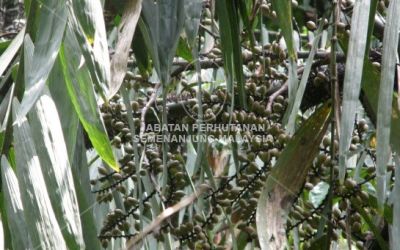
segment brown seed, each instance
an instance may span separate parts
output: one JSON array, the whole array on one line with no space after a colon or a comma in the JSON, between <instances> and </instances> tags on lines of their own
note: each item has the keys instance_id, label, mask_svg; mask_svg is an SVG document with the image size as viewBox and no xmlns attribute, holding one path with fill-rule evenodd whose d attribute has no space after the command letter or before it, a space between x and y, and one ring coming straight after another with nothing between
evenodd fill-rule
<instances>
[{"instance_id":1,"label":"brown seed","mask_svg":"<svg viewBox=\"0 0 400 250\"><path fill-rule=\"evenodd\" d=\"M357 182L355 180L351 179L346 179L344 183L345 187L352 190L357 186Z\"/></svg>"},{"instance_id":2,"label":"brown seed","mask_svg":"<svg viewBox=\"0 0 400 250\"><path fill-rule=\"evenodd\" d=\"M312 190L314 186L312 183L308 182L307 182L304 187L305 187L306 190Z\"/></svg>"},{"instance_id":3,"label":"brown seed","mask_svg":"<svg viewBox=\"0 0 400 250\"><path fill-rule=\"evenodd\" d=\"M272 19L276 19L277 17L276 11L272 11L271 16Z\"/></svg>"},{"instance_id":4,"label":"brown seed","mask_svg":"<svg viewBox=\"0 0 400 250\"><path fill-rule=\"evenodd\" d=\"M344 31L346 27L346 24L342 22L338 22L337 25L338 30L340 31Z\"/></svg>"},{"instance_id":5,"label":"brown seed","mask_svg":"<svg viewBox=\"0 0 400 250\"><path fill-rule=\"evenodd\" d=\"M136 112L139 110L139 106L140 107L138 102L137 101L133 101L131 105L133 111Z\"/></svg>"},{"instance_id":6,"label":"brown seed","mask_svg":"<svg viewBox=\"0 0 400 250\"><path fill-rule=\"evenodd\" d=\"M316 30L317 26L316 28L316 24L312 21L308 21L306 24L306 26L309 30L313 31Z\"/></svg>"}]
</instances>

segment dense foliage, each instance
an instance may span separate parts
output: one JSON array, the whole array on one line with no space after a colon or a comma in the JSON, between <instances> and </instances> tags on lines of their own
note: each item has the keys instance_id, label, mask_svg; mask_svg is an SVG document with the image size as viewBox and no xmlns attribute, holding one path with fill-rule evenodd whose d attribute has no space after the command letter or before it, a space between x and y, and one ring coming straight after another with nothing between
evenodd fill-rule
<instances>
[{"instance_id":1,"label":"dense foliage","mask_svg":"<svg viewBox=\"0 0 400 250\"><path fill-rule=\"evenodd\" d=\"M0 245L7 249L328 249L395 249L400 242L400 173L396 169L400 163L400 110L398 98L400 69L397 65L399 52L400 1L356 0L323 1L207 0L108 1L92 0L67 1L47 0L1 1L0 24L0 148L1 154Z\"/></svg>"}]
</instances>

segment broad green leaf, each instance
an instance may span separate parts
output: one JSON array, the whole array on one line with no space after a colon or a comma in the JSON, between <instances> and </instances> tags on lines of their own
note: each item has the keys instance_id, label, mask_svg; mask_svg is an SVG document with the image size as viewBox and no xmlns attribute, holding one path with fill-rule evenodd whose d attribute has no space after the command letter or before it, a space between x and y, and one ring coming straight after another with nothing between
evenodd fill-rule
<instances>
[{"instance_id":1,"label":"broad green leaf","mask_svg":"<svg viewBox=\"0 0 400 250\"><path fill-rule=\"evenodd\" d=\"M68 14L69 24L74 32L79 43L79 46L85 59L90 74L102 98L102 101L106 102L109 95L110 81L110 62L107 37L104 20L102 4L100 0L78 0L74 1L71 1L68 7Z\"/></svg>"},{"instance_id":2,"label":"broad green leaf","mask_svg":"<svg viewBox=\"0 0 400 250\"><path fill-rule=\"evenodd\" d=\"M59 59L68 91L69 96L77 114L95 149L102 159L111 167L118 172L119 168L117 161L115 160L108 136L105 130L104 125L101 119L99 109L97 105L95 94L90 76L86 66L81 64L81 54L79 50L79 45L69 24L68 26L64 43L61 48Z\"/></svg>"},{"instance_id":3,"label":"broad green leaf","mask_svg":"<svg viewBox=\"0 0 400 250\"><path fill-rule=\"evenodd\" d=\"M67 248L51 204L48 191L42 174L41 167L37 154L30 127L26 118L17 120L13 127L14 139L14 145L16 153L16 173L21 193L21 198L24 210L24 214L27 228L31 239L33 248L48 249L58 250ZM16 119L16 110L19 110L19 104L15 97L13 101L13 118Z\"/></svg>"},{"instance_id":4,"label":"broad green leaf","mask_svg":"<svg viewBox=\"0 0 400 250\"><path fill-rule=\"evenodd\" d=\"M321 107L308 119L304 123L288 143L282 152L267 179L258 202L256 215L257 231L259 238L259 242L262 250L277 249L282 249L286 246L287 242L285 231L285 224L289 210L306 179L311 164L318 152L320 143L326 132L330 120L331 106L327 103Z\"/></svg>"},{"instance_id":5,"label":"broad green leaf","mask_svg":"<svg viewBox=\"0 0 400 250\"><path fill-rule=\"evenodd\" d=\"M310 52L310 53L305 63L304 71L303 72L299 86L296 92L295 97L291 103L290 102L289 107L286 112L289 114L288 118L288 122L287 129L290 133L294 133L295 129L295 124L296 120L300 107L306 87L313 63L314 57L316 53L320 39L322 35L323 24L320 24L320 26L316 33L317 34L314 38Z\"/></svg>"},{"instance_id":6,"label":"broad green leaf","mask_svg":"<svg viewBox=\"0 0 400 250\"><path fill-rule=\"evenodd\" d=\"M108 97L112 97L119 89L124 79L127 70L127 66L129 54L129 50L131 46L133 38L141 11L142 0L131 0L126 3L126 7L120 23L118 29L118 34L117 41L114 54L111 61L111 73L110 92Z\"/></svg>"},{"instance_id":7,"label":"broad green leaf","mask_svg":"<svg viewBox=\"0 0 400 250\"><path fill-rule=\"evenodd\" d=\"M143 1L143 8L142 10L144 23L147 29L149 35L150 41L145 41L150 43L152 47L152 53L154 65L163 85L167 86L169 79L169 75L173 58L174 57L180 34L185 21L184 16L184 0L160 0L156 2L152 1Z\"/></svg>"},{"instance_id":8,"label":"broad green leaf","mask_svg":"<svg viewBox=\"0 0 400 250\"><path fill-rule=\"evenodd\" d=\"M69 249L80 249L84 248L81 224L78 205L69 161L68 154L64 139L62 128L57 110L51 96L45 91L29 114L32 135L38 154L39 159L41 163L43 175L47 187L50 191L49 195L56 217L67 245ZM52 191L57 189L57 192Z\"/></svg>"},{"instance_id":9,"label":"broad green leaf","mask_svg":"<svg viewBox=\"0 0 400 250\"><path fill-rule=\"evenodd\" d=\"M312 203L315 208L317 208L323 201L327 195L329 190L329 184L323 181L322 181L313 187L314 188L310 191L309 198L310 202Z\"/></svg>"},{"instance_id":10,"label":"broad green leaf","mask_svg":"<svg viewBox=\"0 0 400 250\"><path fill-rule=\"evenodd\" d=\"M0 59L0 76L2 76L5 71L12 61L12 60L16 54L19 50L22 44L25 32L25 29L22 29L18 34L12 41L8 46L6 50L1 54Z\"/></svg>"},{"instance_id":11,"label":"broad green leaf","mask_svg":"<svg viewBox=\"0 0 400 250\"><path fill-rule=\"evenodd\" d=\"M352 18L350 38L347 56L345 71L342 107L342 114L340 124L341 132L339 146L339 180L342 182L345 176L347 164L347 158L346 154L350 146L350 144L354 127L354 122L356 114L356 108L358 103L361 86L362 72L363 74L364 58L366 48L368 29L367 23L369 19L370 1L366 1L356 0L354 6Z\"/></svg>"},{"instance_id":12,"label":"broad green leaf","mask_svg":"<svg viewBox=\"0 0 400 250\"><path fill-rule=\"evenodd\" d=\"M224 66L227 75L228 91L232 92L232 97L234 97L233 91L234 89L234 82L237 81L239 101L240 106L247 110L247 101L245 89L245 82L243 74L243 64L241 52L242 52L240 44L239 15L235 1L225 0L220 1L216 1L216 12L218 16L222 52L223 54Z\"/></svg>"},{"instance_id":13,"label":"broad green leaf","mask_svg":"<svg viewBox=\"0 0 400 250\"><path fill-rule=\"evenodd\" d=\"M92 45L95 39L96 33L96 28L101 27L101 22L103 22L104 24L104 18L100 18L96 15L100 13L101 4L100 0L89 1L83 0L77 0L73 2L72 1L74 13L74 16L77 20L84 34L90 45ZM98 19L103 19L103 20L96 20ZM101 12L101 17L103 17L102 14Z\"/></svg>"},{"instance_id":14,"label":"broad green leaf","mask_svg":"<svg viewBox=\"0 0 400 250\"><path fill-rule=\"evenodd\" d=\"M62 67L59 59L57 59L49 76L48 83L49 89L54 102L57 108L58 114L63 114L59 116L61 124L64 138L69 158L69 163L73 162L75 151L77 137L77 133L79 124L79 118L75 110L72 102L68 94L67 85L62 71Z\"/></svg>"},{"instance_id":15,"label":"broad green leaf","mask_svg":"<svg viewBox=\"0 0 400 250\"><path fill-rule=\"evenodd\" d=\"M400 0L392 0L389 5L384 33L383 44L382 63L379 93L377 119L377 161L376 159L377 169L376 173L377 179L377 197L380 208L382 207L386 199L386 192L387 186L386 179L387 165L391 155L390 142L391 123L394 75L397 59L397 51L399 39L400 19L399 21L400 11Z\"/></svg>"},{"instance_id":16,"label":"broad green leaf","mask_svg":"<svg viewBox=\"0 0 400 250\"><path fill-rule=\"evenodd\" d=\"M26 222L24 216L22 201L17 178L8 161L4 154L1 158L1 171L2 191L4 194L4 198L8 220L9 229L12 235L12 245L14 249L31 249L32 247L29 232L27 231Z\"/></svg>"},{"instance_id":17,"label":"broad green leaf","mask_svg":"<svg viewBox=\"0 0 400 250\"><path fill-rule=\"evenodd\" d=\"M25 35L24 47L29 46L31 47L32 52L28 54L24 53L24 80L25 90L19 111L17 117L18 120L23 119L35 103L40 96L58 53L64 33L67 16L66 5L66 1L50 0L45 0L41 6L40 10L40 14L38 22L38 28L33 46L32 41L29 35Z\"/></svg>"}]
</instances>

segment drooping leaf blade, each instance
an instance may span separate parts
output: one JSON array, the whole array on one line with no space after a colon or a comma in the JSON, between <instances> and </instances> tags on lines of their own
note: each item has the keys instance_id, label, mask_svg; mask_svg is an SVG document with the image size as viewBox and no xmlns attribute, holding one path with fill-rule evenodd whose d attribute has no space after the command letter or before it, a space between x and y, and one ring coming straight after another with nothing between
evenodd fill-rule
<instances>
[{"instance_id":1,"label":"drooping leaf blade","mask_svg":"<svg viewBox=\"0 0 400 250\"><path fill-rule=\"evenodd\" d=\"M84 248L83 235L77 200L75 193L74 183L72 177L71 168L65 143L59 116L55 105L51 97L47 92L47 88L45 93L40 97L35 106L29 114L33 140L35 143L39 159L41 163L43 176L48 190L57 190L57 192L51 191L49 195L56 218L61 228L64 238L69 249L73 249Z\"/></svg>"},{"instance_id":2,"label":"drooping leaf blade","mask_svg":"<svg viewBox=\"0 0 400 250\"><path fill-rule=\"evenodd\" d=\"M366 112L374 125L376 126L377 120L378 100L380 81L380 72L372 63L366 55L364 63L363 75L362 82L362 88L363 94L360 99ZM398 95L394 94L392 104L391 127L392 127L390 135L390 143L393 151L400 152L400 140L397 139L400 138L400 111L398 105ZM348 50L347 44L348 38L345 34L339 37L339 42L341 47L346 54Z\"/></svg>"},{"instance_id":3,"label":"drooping leaf blade","mask_svg":"<svg viewBox=\"0 0 400 250\"><path fill-rule=\"evenodd\" d=\"M362 100L365 108L371 119L374 124L376 124L377 114L378 110L378 106L379 82L380 78L379 71L374 67L370 61L366 61L365 64L364 74L362 87L364 95L364 97ZM394 95L392 103L391 125L390 142L392 149L396 152L400 152L400 141L397 139L400 138L400 111L397 105L398 97L397 95Z\"/></svg>"},{"instance_id":4,"label":"drooping leaf blade","mask_svg":"<svg viewBox=\"0 0 400 250\"><path fill-rule=\"evenodd\" d=\"M354 127L354 122L356 114L356 109L361 88L361 84L367 40L368 28L367 24L369 19L370 1L361 1L359 0L355 2L353 12L350 37L345 71L342 107L342 115L340 123L341 132L339 146L339 180L343 182L346 171L347 158L346 154L348 151Z\"/></svg>"},{"instance_id":5,"label":"drooping leaf blade","mask_svg":"<svg viewBox=\"0 0 400 250\"><path fill-rule=\"evenodd\" d=\"M304 70L300 82L299 86L296 92L295 97L292 103L290 100L288 111L288 121L287 130L293 133L295 130L295 125L297 114L298 114L303 97L311 70L313 63L314 57L317 51L319 42L322 35L323 24L322 23L316 33L317 34L314 38L310 52L309 56L306 60Z\"/></svg>"},{"instance_id":6,"label":"drooping leaf blade","mask_svg":"<svg viewBox=\"0 0 400 250\"><path fill-rule=\"evenodd\" d=\"M386 198L386 190L387 186L386 179L387 165L390 159L390 143L391 121L392 111L393 89L394 75L397 58L397 51L399 39L398 32L400 28L400 23L399 19L400 13L400 0L394 0L389 3L388 11L384 33L383 44L382 62L378 104L377 121L377 169L376 173L377 177L377 197L380 208L381 206L382 208Z\"/></svg>"},{"instance_id":7,"label":"drooping leaf blade","mask_svg":"<svg viewBox=\"0 0 400 250\"><path fill-rule=\"evenodd\" d=\"M63 134L67 150L70 164L74 158L78 130L79 124L79 118L76 112L69 96L67 87L66 80L64 77L61 64L59 59L57 59L49 76L48 81L48 86L52 97L57 109L58 114L63 114L59 116L63 132Z\"/></svg>"},{"instance_id":8,"label":"drooping leaf blade","mask_svg":"<svg viewBox=\"0 0 400 250\"><path fill-rule=\"evenodd\" d=\"M88 161L86 155L86 151L83 139L83 131L82 126L79 126L78 129L76 142L74 151L75 151L73 160L71 160L72 164L72 173L76 191L76 195L78 200L82 224L83 235L85 243L86 249L101 250L100 243L97 237L98 233L98 229L95 222L95 217L94 208L93 204L95 203L94 195L91 191Z\"/></svg>"},{"instance_id":9,"label":"drooping leaf blade","mask_svg":"<svg viewBox=\"0 0 400 250\"><path fill-rule=\"evenodd\" d=\"M143 36L142 30L146 29L144 26L142 19L139 19L138 23L138 27L135 31L131 47L139 69L139 71L143 76L147 76L152 69L151 68L150 56L151 50L151 45L150 45L145 42L144 34Z\"/></svg>"},{"instance_id":10,"label":"drooping leaf blade","mask_svg":"<svg viewBox=\"0 0 400 250\"><path fill-rule=\"evenodd\" d=\"M276 164L267 179L258 202L256 215L257 231L259 238L260 245L262 250L273 249L282 249L286 246L285 224L288 212L298 193L305 181L310 166L315 157L318 152L320 143L327 130L329 123L331 108L329 104L326 104L321 107L308 119L304 123L290 141L282 152Z\"/></svg>"},{"instance_id":11,"label":"drooping leaf blade","mask_svg":"<svg viewBox=\"0 0 400 250\"><path fill-rule=\"evenodd\" d=\"M41 167L33 140L30 127L26 118L16 122L13 127L14 143L15 151L18 156L16 159L16 173L18 180L24 211L24 215L28 231L34 248L39 247L46 249L67 249L65 242L51 204L48 191L42 174ZM19 104L15 97L13 101L13 118L16 119L16 110L19 110Z\"/></svg>"},{"instance_id":12,"label":"drooping leaf blade","mask_svg":"<svg viewBox=\"0 0 400 250\"><path fill-rule=\"evenodd\" d=\"M71 28L68 24L65 40L61 48L59 59L67 87L68 93L80 120L94 147L102 159L111 167L115 170L119 172L119 167L114 155L106 132L100 116L100 112L97 103L95 94L92 83L92 80L86 66L81 64L81 54L79 50L79 45Z\"/></svg>"},{"instance_id":13,"label":"drooping leaf blade","mask_svg":"<svg viewBox=\"0 0 400 250\"><path fill-rule=\"evenodd\" d=\"M126 73L129 54L129 49L131 46L133 38L141 11L142 1L140 0L127 1L125 10L118 28L118 34L117 41L114 54L111 61L111 75L110 90L109 97L113 96L119 89L122 83Z\"/></svg>"},{"instance_id":14,"label":"drooping leaf blade","mask_svg":"<svg viewBox=\"0 0 400 250\"><path fill-rule=\"evenodd\" d=\"M149 42L152 48L152 54L154 66L163 85L168 84L169 75L173 58L174 57L180 34L185 22L184 15L184 1L180 0L162 0L157 2L149 1L143 1L142 11L144 24L148 33L148 38L151 39L145 42Z\"/></svg>"},{"instance_id":15,"label":"drooping leaf blade","mask_svg":"<svg viewBox=\"0 0 400 250\"><path fill-rule=\"evenodd\" d=\"M74 32L78 41L89 71L97 90L102 98L102 101L106 102L109 95L110 81L110 62L107 37L104 18L103 15L103 8L100 0L79 0L73 1L68 6L68 16L69 24Z\"/></svg>"},{"instance_id":16,"label":"drooping leaf blade","mask_svg":"<svg viewBox=\"0 0 400 250\"><path fill-rule=\"evenodd\" d=\"M28 249L32 248L30 237L26 225L20 191L17 178L8 161L4 154L1 158L1 168L2 192L4 193L4 197L8 219L8 224L10 231L12 235L12 245L14 249Z\"/></svg>"},{"instance_id":17,"label":"drooping leaf blade","mask_svg":"<svg viewBox=\"0 0 400 250\"><path fill-rule=\"evenodd\" d=\"M41 5L37 33L32 46L32 38L28 35L25 36L24 47L30 46L31 54L24 53L24 79L25 89L18 114L18 120L23 119L38 99L45 85L46 81L56 59L60 47L64 32L67 19L66 1L48 0Z\"/></svg>"},{"instance_id":18,"label":"drooping leaf blade","mask_svg":"<svg viewBox=\"0 0 400 250\"><path fill-rule=\"evenodd\" d=\"M25 33L25 29L22 29L18 34L12 41L8 46L6 50L1 54L0 59L0 76L3 75L3 74L12 61L12 60L16 54L19 50L23 42L24 35Z\"/></svg>"}]
</instances>

